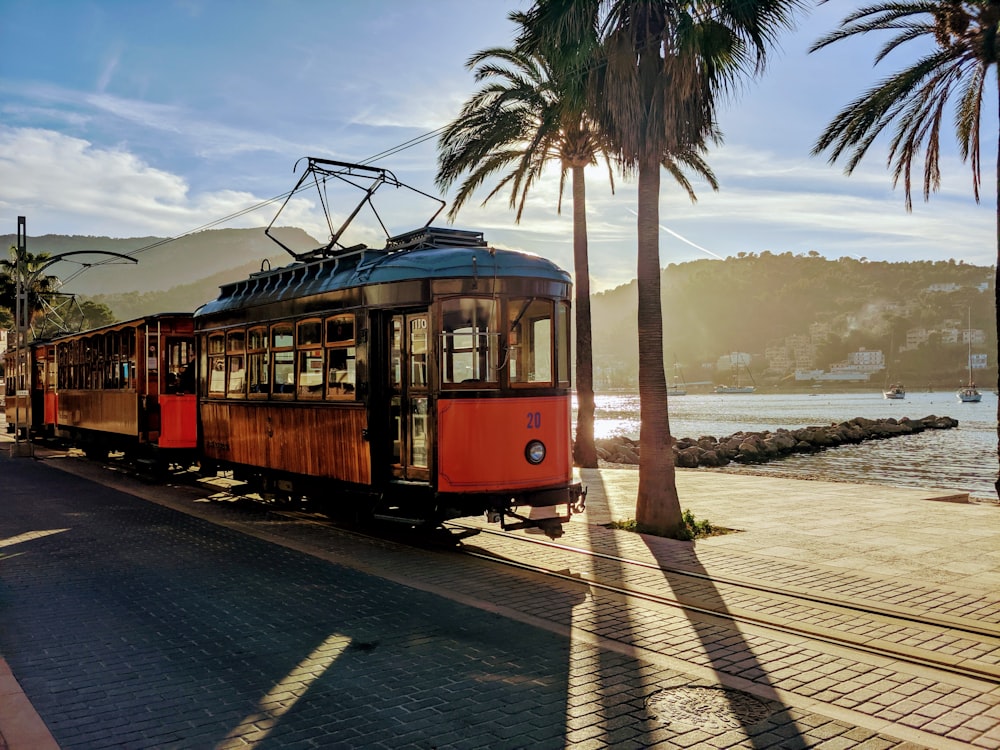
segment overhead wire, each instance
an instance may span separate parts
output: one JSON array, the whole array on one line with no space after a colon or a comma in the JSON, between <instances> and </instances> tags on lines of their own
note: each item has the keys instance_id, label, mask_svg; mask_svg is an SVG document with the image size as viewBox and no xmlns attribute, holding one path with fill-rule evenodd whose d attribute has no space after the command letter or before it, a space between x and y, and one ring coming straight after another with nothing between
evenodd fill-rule
<instances>
[{"instance_id":1,"label":"overhead wire","mask_svg":"<svg viewBox=\"0 0 1000 750\"><path fill-rule=\"evenodd\" d=\"M296 188L249 206L176 235L161 239L123 254L131 257L158 248L198 232L213 228L254 212L269 205L285 200L296 193L308 189L311 185L302 185ZM359 164L368 164L394 155L432 139L445 130L447 126L443 126L421 134L399 144L360 161ZM66 285L91 268L120 262L112 258L81 265L81 267L62 280L62 285Z\"/></svg>"}]
</instances>

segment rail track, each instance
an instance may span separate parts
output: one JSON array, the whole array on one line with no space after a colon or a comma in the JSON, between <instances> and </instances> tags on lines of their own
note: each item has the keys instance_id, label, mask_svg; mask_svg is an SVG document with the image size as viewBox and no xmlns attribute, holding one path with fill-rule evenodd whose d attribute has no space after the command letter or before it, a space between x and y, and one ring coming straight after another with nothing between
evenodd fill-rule
<instances>
[{"instance_id":1,"label":"rail track","mask_svg":"<svg viewBox=\"0 0 1000 750\"><path fill-rule=\"evenodd\" d=\"M512 535L460 522L448 522L447 527L467 533L478 531L477 537L460 548L462 554L623 597L641 600L651 605L679 609L732 622L755 625L778 633L804 637L816 642L958 676L1000 684L1000 624L902 609L853 598L840 598L819 592L797 591L767 583L733 579L647 560L639 560L543 539Z\"/></svg>"}]
</instances>

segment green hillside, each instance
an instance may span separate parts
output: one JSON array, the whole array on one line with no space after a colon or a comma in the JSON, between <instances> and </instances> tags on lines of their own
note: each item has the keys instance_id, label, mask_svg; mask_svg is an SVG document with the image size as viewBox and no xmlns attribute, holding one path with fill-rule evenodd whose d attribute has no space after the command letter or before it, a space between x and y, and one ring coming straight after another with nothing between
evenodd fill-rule
<instances>
[{"instance_id":1,"label":"green hillside","mask_svg":"<svg viewBox=\"0 0 1000 750\"><path fill-rule=\"evenodd\" d=\"M871 262L845 258L830 261L816 254L802 255L763 253L718 260L707 259L669 266L662 273L665 365L673 373L675 363L687 381L719 380L715 361L733 351L753 355L751 370L759 384L789 384L789 375L768 371L767 351L794 336L815 337L817 367L823 368L862 348L885 351L893 377L915 384L951 387L966 376L966 347L941 343L939 333L914 351L899 353L911 329L941 330L949 326L967 328L970 308L974 329L985 329L986 341L972 351L987 353L989 368L976 376L981 383L996 383L997 350L992 268L949 262ZM595 366L600 384L623 387L634 384L637 371L636 286L634 282L593 297Z\"/></svg>"}]
</instances>

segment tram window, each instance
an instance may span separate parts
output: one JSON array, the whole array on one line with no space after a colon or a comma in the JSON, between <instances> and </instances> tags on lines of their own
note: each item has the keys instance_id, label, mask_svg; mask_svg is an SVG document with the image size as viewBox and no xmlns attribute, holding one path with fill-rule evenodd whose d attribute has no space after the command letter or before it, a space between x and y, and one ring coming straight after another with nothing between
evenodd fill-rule
<instances>
[{"instance_id":1,"label":"tram window","mask_svg":"<svg viewBox=\"0 0 1000 750\"><path fill-rule=\"evenodd\" d=\"M248 336L247 347L249 351L257 351L266 349L267 343L267 338L266 329L262 327L258 327L249 329Z\"/></svg>"},{"instance_id":2,"label":"tram window","mask_svg":"<svg viewBox=\"0 0 1000 750\"><path fill-rule=\"evenodd\" d=\"M271 381L272 394L291 398L295 390L295 353L292 348L294 344L294 325L290 322L284 322L271 325L271 354L273 371Z\"/></svg>"},{"instance_id":3,"label":"tram window","mask_svg":"<svg viewBox=\"0 0 1000 750\"><path fill-rule=\"evenodd\" d=\"M322 323L318 320L306 320L299 323L297 327L297 345L300 347L317 346L322 344Z\"/></svg>"},{"instance_id":4,"label":"tram window","mask_svg":"<svg viewBox=\"0 0 1000 750\"><path fill-rule=\"evenodd\" d=\"M265 395L269 392L269 382L267 342L267 333L265 327L249 328L247 343L247 369L248 389L251 397Z\"/></svg>"},{"instance_id":5,"label":"tram window","mask_svg":"<svg viewBox=\"0 0 1000 750\"><path fill-rule=\"evenodd\" d=\"M410 318L409 345L410 376L409 387L428 388L428 342L427 317L422 315Z\"/></svg>"},{"instance_id":6,"label":"tram window","mask_svg":"<svg viewBox=\"0 0 1000 750\"><path fill-rule=\"evenodd\" d=\"M499 335L497 321L499 304L495 299L461 298L444 300L441 304L442 318L441 347L441 382L447 386L465 383L487 383L495 386L498 380L498 367Z\"/></svg>"},{"instance_id":7,"label":"tram window","mask_svg":"<svg viewBox=\"0 0 1000 750\"><path fill-rule=\"evenodd\" d=\"M320 399L323 395L323 351L320 349L298 350L298 361L297 394L300 399Z\"/></svg>"},{"instance_id":8,"label":"tram window","mask_svg":"<svg viewBox=\"0 0 1000 750\"><path fill-rule=\"evenodd\" d=\"M168 339L166 344L167 354L167 391L174 393L195 393L195 362L194 342L187 339Z\"/></svg>"},{"instance_id":9,"label":"tram window","mask_svg":"<svg viewBox=\"0 0 1000 750\"><path fill-rule=\"evenodd\" d=\"M274 359L274 367L273 390L273 394L292 394L294 391L294 351L278 351L273 353Z\"/></svg>"},{"instance_id":10,"label":"tram window","mask_svg":"<svg viewBox=\"0 0 1000 750\"><path fill-rule=\"evenodd\" d=\"M390 384L395 388L401 387L402 381L402 319L398 316L393 318L392 323L390 351L391 362L390 377Z\"/></svg>"},{"instance_id":11,"label":"tram window","mask_svg":"<svg viewBox=\"0 0 1000 750\"><path fill-rule=\"evenodd\" d=\"M544 385L552 383L552 346L553 306L550 300L528 299L511 299L508 309L509 322L508 337L509 378L512 385Z\"/></svg>"},{"instance_id":12,"label":"tram window","mask_svg":"<svg viewBox=\"0 0 1000 750\"><path fill-rule=\"evenodd\" d=\"M291 323L281 323L272 326L271 333L271 345L273 349L284 348L289 348L293 346L293 328Z\"/></svg>"},{"instance_id":13,"label":"tram window","mask_svg":"<svg viewBox=\"0 0 1000 750\"><path fill-rule=\"evenodd\" d=\"M227 353L226 357L227 367L227 398L242 398L245 394L246 381L245 350L246 332L241 329L227 332L226 343Z\"/></svg>"},{"instance_id":14,"label":"tram window","mask_svg":"<svg viewBox=\"0 0 1000 750\"><path fill-rule=\"evenodd\" d=\"M342 314L325 319L326 363L326 398L330 400L347 400L355 398L356 384L356 351L353 345L355 341L355 319L353 314Z\"/></svg>"},{"instance_id":15,"label":"tram window","mask_svg":"<svg viewBox=\"0 0 1000 750\"><path fill-rule=\"evenodd\" d=\"M328 346L339 344L350 344L354 343L355 335L354 329L355 327L354 314L340 315L326 319L326 342Z\"/></svg>"},{"instance_id":16,"label":"tram window","mask_svg":"<svg viewBox=\"0 0 1000 750\"><path fill-rule=\"evenodd\" d=\"M351 399L355 398L356 376L356 352L355 347L339 347L327 349L327 398L332 400Z\"/></svg>"},{"instance_id":17,"label":"tram window","mask_svg":"<svg viewBox=\"0 0 1000 750\"><path fill-rule=\"evenodd\" d=\"M122 332L123 342L124 371L121 380L123 388L131 389L135 389L136 369L136 353L135 346L136 342L134 330L127 330Z\"/></svg>"},{"instance_id":18,"label":"tram window","mask_svg":"<svg viewBox=\"0 0 1000 750\"><path fill-rule=\"evenodd\" d=\"M557 305L557 327L556 348L559 385L569 387L571 383L570 351L571 347L571 327L570 308L567 303L562 302Z\"/></svg>"},{"instance_id":19,"label":"tram window","mask_svg":"<svg viewBox=\"0 0 1000 750\"><path fill-rule=\"evenodd\" d=\"M207 344L208 360L208 387L210 396L224 396L226 388L225 377L225 338L222 333L209 335Z\"/></svg>"}]
</instances>

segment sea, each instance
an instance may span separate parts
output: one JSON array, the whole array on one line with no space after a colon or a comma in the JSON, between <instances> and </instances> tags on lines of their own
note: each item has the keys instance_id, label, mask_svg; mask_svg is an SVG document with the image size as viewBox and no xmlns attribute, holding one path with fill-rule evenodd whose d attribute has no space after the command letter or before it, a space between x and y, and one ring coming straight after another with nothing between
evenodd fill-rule
<instances>
[{"instance_id":1,"label":"sea","mask_svg":"<svg viewBox=\"0 0 1000 750\"><path fill-rule=\"evenodd\" d=\"M823 480L924 488L937 488L969 493L971 498L997 501L994 485L998 473L997 396L992 389L982 389L983 399L978 403L960 403L955 391L909 392L904 400L885 400L880 392L737 394L692 393L668 398L671 433L675 438L724 437L742 431L760 431L828 425L860 417L871 419L902 418L919 419L930 415L952 417L958 421L958 427L838 447L810 454L796 454L764 464L749 466L732 464L723 471ZM639 438L639 394L619 392L596 394L595 434L596 438L619 436Z\"/></svg>"}]
</instances>

